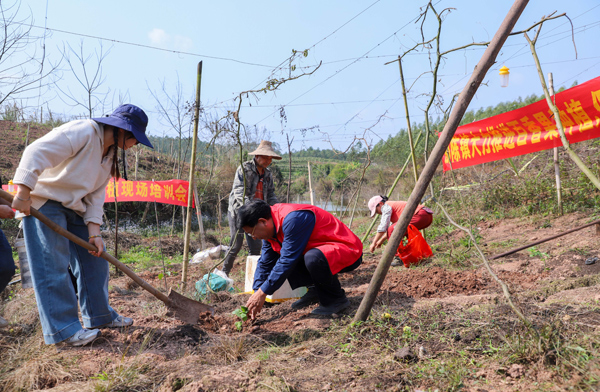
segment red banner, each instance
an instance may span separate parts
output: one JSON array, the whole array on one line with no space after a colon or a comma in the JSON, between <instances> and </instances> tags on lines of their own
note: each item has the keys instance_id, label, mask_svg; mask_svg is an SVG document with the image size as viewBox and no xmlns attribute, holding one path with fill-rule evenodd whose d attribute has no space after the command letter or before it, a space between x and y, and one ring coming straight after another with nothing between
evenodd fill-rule
<instances>
[{"instance_id":1,"label":"red banner","mask_svg":"<svg viewBox=\"0 0 600 392\"><path fill-rule=\"evenodd\" d=\"M562 145L551 110L545 99L522 108L458 127L443 160L444 171L475 165L553 148ZM587 82L556 94L554 98L567 139L571 143L581 142L600 136L600 76Z\"/></svg>"},{"instance_id":2,"label":"red banner","mask_svg":"<svg viewBox=\"0 0 600 392\"><path fill-rule=\"evenodd\" d=\"M113 179L111 179L106 188L105 203L115 201L115 193L118 202L133 201L159 202L160 203L187 206L189 184L188 181L179 180L159 181L126 181L122 179L116 182L116 190L114 184ZM18 185L10 186L14 188L9 190L9 185L3 185L2 189L15 195ZM191 207L195 207L193 198Z\"/></svg>"},{"instance_id":3,"label":"red banner","mask_svg":"<svg viewBox=\"0 0 600 392\"><path fill-rule=\"evenodd\" d=\"M16 194L18 186L16 185L2 185L2 189L7 192L13 195L13 196Z\"/></svg>"},{"instance_id":4,"label":"red banner","mask_svg":"<svg viewBox=\"0 0 600 392\"><path fill-rule=\"evenodd\" d=\"M122 179L116 182L116 190L114 184L113 179L111 179L106 188L105 203L115 201L115 193L118 202L133 201L159 202L160 203L187 206L188 196L189 182L181 180L157 181L126 181ZM192 198L192 207L194 207L194 202Z\"/></svg>"}]
</instances>

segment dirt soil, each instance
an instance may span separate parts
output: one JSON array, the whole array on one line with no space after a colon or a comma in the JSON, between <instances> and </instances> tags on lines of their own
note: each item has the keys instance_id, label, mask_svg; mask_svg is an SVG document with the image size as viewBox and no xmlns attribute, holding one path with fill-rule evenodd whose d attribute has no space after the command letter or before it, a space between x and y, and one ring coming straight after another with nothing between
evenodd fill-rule
<instances>
[{"instance_id":1,"label":"dirt soil","mask_svg":"<svg viewBox=\"0 0 600 392\"><path fill-rule=\"evenodd\" d=\"M367 356L368 348L351 353L344 351L348 341L339 341L340 328L348 325L361 302L381 257L381 252L365 255L363 263L356 271L339 276L351 303L350 308L332 318L314 317L310 313L317 305L300 310L291 310L291 301L266 306L256 321L245 321L240 328L235 324L240 320L231 313L245 303L249 296L243 293L245 261L239 256L234 271L236 293L219 293L203 300L214 307L215 313L200 314L197 325L187 325L168 315L163 304L124 275L112 275L109 284L110 303L117 312L134 319L134 327L119 329L102 328L102 337L89 346L77 347L44 346L32 289L22 289L18 283L4 292L1 314L11 322L9 328L0 330L1 391L26 390L78 391L255 391L369 391L436 390L436 379L423 380L416 386L407 381L413 365L396 360L397 347L378 348L378 336L373 336L367 344L378 349L379 357ZM600 256L600 236L593 226L491 262L493 270L525 308L529 305L542 318L553 312L570 312L565 317L575 318L581 327L597 334L600 323L600 288L597 277L600 272L600 261L586 266L586 260ZM442 252L452 261L453 244L465 237L464 233L455 230L432 241L432 248L442 250L416 268L390 267L372 312L373 319L388 312L394 321L389 325L401 330L410 320L394 318L399 314L412 318L441 313L452 315L496 305L491 317L510 331L516 324L507 322L510 311L503 303L502 290L476 256L470 256L466 266L449 266L443 263ZM479 223L478 232L484 253L491 256L587 223L591 220L587 214L575 213L556 218L529 217ZM461 383L463 391L535 391L555 377L547 368L514 364L508 367L474 369ZM466 334L449 343L424 339L420 343L419 358L434 358L451 349L471 350L470 343L480 338L468 328ZM0 126L0 152L7 144L21 152L27 130L4 121ZM181 289L181 265L169 265L166 285L191 296L195 288ZM157 240L122 233L119 246L124 250L138 245L157 246ZM141 277L156 288L166 292L162 267L140 272ZM171 255L183 252L182 240L162 238L163 253ZM5 180L11 178L18 163L5 155L0 164L0 176ZM194 264L189 267L189 282L195 283L209 270L210 264ZM33 128L30 133L38 136L47 130ZM458 322L453 321L439 329L454 328ZM12 369L9 359L18 365Z\"/></svg>"},{"instance_id":2,"label":"dirt soil","mask_svg":"<svg viewBox=\"0 0 600 392\"><path fill-rule=\"evenodd\" d=\"M31 310L33 298L31 290L14 289L12 300L5 305L4 314L12 323L10 329L0 330L0 346L13 343L37 328L36 347L62 363L77 362L78 374L67 373L61 378L60 374L37 381L38 389L65 390L93 390L104 376L135 368L139 378L151 369L165 376L151 389L163 391L267 390L260 368L264 363L245 355L237 345L252 345L265 348L288 345L296 339L307 342L323 336L333 324L348 323L362 300L381 255L365 254L363 263L355 272L339 275L351 303L351 308L332 318L312 317L310 312L316 305L297 311L291 309L290 302L266 306L256 322L244 321L241 332L235 325L239 319L230 313L244 303L249 296L222 292L206 300L216 309L214 314L201 314L197 325L187 325L169 316L163 304L125 276L112 276L110 283L110 302L117 311L134 319L134 326L126 329L102 329L102 337L89 346L78 348L43 346L36 319L35 310ZM427 309L462 310L497 301L502 295L500 287L482 265L474 269L456 270L435 265L435 257L416 268L390 267L373 312ZM594 226L537 246L537 253L522 251L493 262L493 269L515 295L534 292L553 283L579 277L594 276L600 272L600 262L586 266L585 260L598 254L600 238ZM298 391L329 390L361 391L376 390L375 385L387 386L380 390L388 390L402 378L388 374L387 378L368 379L359 382L354 370L356 363L337 356L335 350L321 346L315 353L310 346L300 345L297 352L288 355L288 363L274 364L267 374L281 374L286 383ZM588 217L583 214L574 214L553 220L551 225L524 219L506 220L500 223L480 224L479 234L487 254L509 239L511 248L552 235L587 222ZM561 290L539 299L540 303L576 306L600 303L600 286ZM493 390L536 390L510 376L499 377L497 372L489 372L488 376L500 383ZM164 281L159 279L162 268L139 273L151 285L164 290ZM179 287L181 265L171 265L169 269L168 286ZM199 280L208 268L204 264L189 265L191 282ZM594 326L600 325L600 312L596 311L587 314L582 322ZM129 235L125 238L128 248L148 240ZM437 237L436 242L455 240L463 234L454 232L445 238ZM428 348L431 356L444 349L444 345L431 344ZM339 374L334 384L326 374L332 371L329 361ZM476 381L464 384L465 390L479 391ZM244 270L243 260L239 257L235 269ZM243 282L237 281L234 287L243 292ZM169 243L169 247L178 248L181 244ZM217 352L220 359L209 361Z\"/></svg>"}]
</instances>

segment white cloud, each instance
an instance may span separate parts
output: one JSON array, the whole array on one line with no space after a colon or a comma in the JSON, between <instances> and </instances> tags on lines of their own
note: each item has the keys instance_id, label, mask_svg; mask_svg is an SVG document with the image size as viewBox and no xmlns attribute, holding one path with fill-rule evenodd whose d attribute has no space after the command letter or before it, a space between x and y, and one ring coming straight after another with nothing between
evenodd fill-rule
<instances>
[{"instance_id":1,"label":"white cloud","mask_svg":"<svg viewBox=\"0 0 600 392\"><path fill-rule=\"evenodd\" d=\"M155 28L148 33L148 34L151 44L159 46L163 46L167 44L170 40L170 38L168 34L163 30L161 29Z\"/></svg>"},{"instance_id":2,"label":"white cloud","mask_svg":"<svg viewBox=\"0 0 600 392\"><path fill-rule=\"evenodd\" d=\"M193 42L191 38L183 36L175 36L174 39L174 45L176 50L181 51L189 51L191 50L193 46Z\"/></svg>"},{"instance_id":3,"label":"white cloud","mask_svg":"<svg viewBox=\"0 0 600 392\"><path fill-rule=\"evenodd\" d=\"M172 36L165 31L158 28L154 28L148 33L148 37L152 45L176 50L181 51L190 51L193 47L193 42L191 38L184 36L176 35Z\"/></svg>"}]
</instances>

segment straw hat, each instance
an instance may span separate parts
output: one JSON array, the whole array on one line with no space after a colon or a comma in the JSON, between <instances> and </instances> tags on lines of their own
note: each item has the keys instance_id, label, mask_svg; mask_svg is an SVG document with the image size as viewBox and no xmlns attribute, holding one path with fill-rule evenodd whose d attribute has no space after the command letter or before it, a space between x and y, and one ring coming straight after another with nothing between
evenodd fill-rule
<instances>
[{"instance_id":1,"label":"straw hat","mask_svg":"<svg viewBox=\"0 0 600 392\"><path fill-rule=\"evenodd\" d=\"M252 152L249 152L248 155L255 155L269 156L273 158L273 159L280 160L283 158L277 154L274 150L270 141L262 140L260 144L256 150Z\"/></svg>"}]
</instances>

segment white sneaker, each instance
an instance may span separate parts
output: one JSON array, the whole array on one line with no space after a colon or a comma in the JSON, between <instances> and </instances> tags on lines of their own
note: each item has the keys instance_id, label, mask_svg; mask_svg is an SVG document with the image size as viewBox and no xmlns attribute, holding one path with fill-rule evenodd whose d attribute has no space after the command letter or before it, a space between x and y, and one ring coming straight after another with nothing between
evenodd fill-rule
<instances>
[{"instance_id":1,"label":"white sneaker","mask_svg":"<svg viewBox=\"0 0 600 392\"><path fill-rule=\"evenodd\" d=\"M111 322L107 324L100 326L103 328L114 328L127 327L133 325L133 319L119 315Z\"/></svg>"},{"instance_id":2,"label":"white sneaker","mask_svg":"<svg viewBox=\"0 0 600 392\"><path fill-rule=\"evenodd\" d=\"M9 322L7 320L0 316L0 328L6 328L9 324Z\"/></svg>"},{"instance_id":3,"label":"white sneaker","mask_svg":"<svg viewBox=\"0 0 600 392\"><path fill-rule=\"evenodd\" d=\"M73 346L77 347L78 346L83 346L92 342L101 335L101 331L96 329L87 329L83 328L76 333L72 336L64 341L63 341L65 345Z\"/></svg>"}]
</instances>

